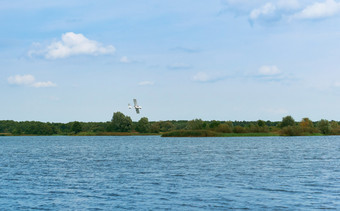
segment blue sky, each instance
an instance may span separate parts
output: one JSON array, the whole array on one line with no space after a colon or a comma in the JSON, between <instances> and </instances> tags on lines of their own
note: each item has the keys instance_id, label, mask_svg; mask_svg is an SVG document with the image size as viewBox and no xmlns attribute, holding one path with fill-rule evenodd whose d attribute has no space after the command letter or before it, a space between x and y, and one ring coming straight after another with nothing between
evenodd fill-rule
<instances>
[{"instance_id":1,"label":"blue sky","mask_svg":"<svg viewBox=\"0 0 340 211\"><path fill-rule=\"evenodd\" d=\"M88 121L107 121L111 119L113 112L120 111L137 121L144 116L153 121L166 120L188 120L199 118L206 120L281 120L282 116L291 115L299 122L304 116L316 121L321 119L339 120L340 88L340 27L340 0L278 0L274 1L256 0L211 0L207 1L187 0L180 1L168 0L148 0L144 1L114 0L91 1L87 0L61 0L55 1L33 0L2 0L0 4L0 91L1 97L0 118L20 121L31 120L51 122ZM139 116L128 109L127 105L136 97L143 108Z\"/></svg>"}]
</instances>

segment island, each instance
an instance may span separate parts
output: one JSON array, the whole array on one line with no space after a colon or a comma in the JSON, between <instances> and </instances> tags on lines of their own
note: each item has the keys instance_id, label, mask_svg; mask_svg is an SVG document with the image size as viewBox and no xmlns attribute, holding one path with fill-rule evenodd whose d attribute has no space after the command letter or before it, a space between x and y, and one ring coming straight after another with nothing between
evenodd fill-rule
<instances>
[{"instance_id":1,"label":"island","mask_svg":"<svg viewBox=\"0 0 340 211\"><path fill-rule=\"evenodd\" d=\"M338 121L322 119L318 121L312 121L308 118L303 118L300 122L296 122L292 116L284 116L281 121L266 121L262 120L252 121L233 121L203 120L199 119L187 120L150 121L147 117L143 117L137 122L133 122L130 117L120 112L115 112L112 117L111 121L103 122L82 122L76 121L65 123L42 122L36 121L24 121L0 120L0 136L25 136L36 135L40 136L47 135L93 136L125 136L148 135L156 135L164 137L225 137L248 136L305 136L328 135L340 135L340 127Z\"/></svg>"}]
</instances>

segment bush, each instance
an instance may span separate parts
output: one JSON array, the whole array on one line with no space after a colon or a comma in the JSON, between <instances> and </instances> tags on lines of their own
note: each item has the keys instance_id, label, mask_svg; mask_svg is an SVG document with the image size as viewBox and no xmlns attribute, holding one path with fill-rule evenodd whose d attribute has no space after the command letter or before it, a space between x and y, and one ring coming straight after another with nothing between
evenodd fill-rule
<instances>
[{"instance_id":1,"label":"bush","mask_svg":"<svg viewBox=\"0 0 340 211\"><path fill-rule=\"evenodd\" d=\"M218 121L214 120L210 122L209 127L209 128L214 129L218 127L221 123Z\"/></svg>"},{"instance_id":2,"label":"bush","mask_svg":"<svg viewBox=\"0 0 340 211\"><path fill-rule=\"evenodd\" d=\"M187 129L192 130L200 130L204 129L205 125L205 121L204 123L201 119L196 119L189 121L187 124Z\"/></svg>"},{"instance_id":3,"label":"bush","mask_svg":"<svg viewBox=\"0 0 340 211\"><path fill-rule=\"evenodd\" d=\"M123 113L119 112L115 112L113 115L111 123L112 126L111 129L116 132L127 132L131 131L132 127L132 121L130 117L129 116L125 116Z\"/></svg>"},{"instance_id":4,"label":"bush","mask_svg":"<svg viewBox=\"0 0 340 211\"><path fill-rule=\"evenodd\" d=\"M333 121L331 121L330 124L331 128L331 132L329 132L333 135L340 135L340 127L338 123L339 122Z\"/></svg>"},{"instance_id":5,"label":"bush","mask_svg":"<svg viewBox=\"0 0 340 211\"><path fill-rule=\"evenodd\" d=\"M302 129L298 126L289 126L282 128L282 130L280 132L281 135L286 136L299 136L303 135L303 133Z\"/></svg>"},{"instance_id":6,"label":"bush","mask_svg":"<svg viewBox=\"0 0 340 211\"><path fill-rule=\"evenodd\" d=\"M148 118L144 117L142 117L138 122L136 126L136 131L142 133L148 133L150 131L150 127L149 123Z\"/></svg>"},{"instance_id":7,"label":"bush","mask_svg":"<svg viewBox=\"0 0 340 211\"><path fill-rule=\"evenodd\" d=\"M233 130L234 133L245 133L246 131L246 129L244 127L240 126L235 126Z\"/></svg>"},{"instance_id":8,"label":"bush","mask_svg":"<svg viewBox=\"0 0 340 211\"><path fill-rule=\"evenodd\" d=\"M233 131L233 126L231 122L226 122L228 123L219 124L215 130L215 131L223 133L232 133Z\"/></svg>"},{"instance_id":9,"label":"bush","mask_svg":"<svg viewBox=\"0 0 340 211\"><path fill-rule=\"evenodd\" d=\"M319 121L317 125L319 130L320 130L322 134L330 134L331 130L331 127L329 122L330 121L326 120L323 119Z\"/></svg>"},{"instance_id":10,"label":"bush","mask_svg":"<svg viewBox=\"0 0 340 211\"><path fill-rule=\"evenodd\" d=\"M168 132L163 134L162 137L218 137L219 135L218 133L208 130L177 130L179 131L174 131Z\"/></svg>"},{"instance_id":11,"label":"bush","mask_svg":"<svg viewBox=\"0 0 340 211\"><path fill-rule=\"evenodd\" d=\"M254 125L252 123L249 127L249 131L255 133L262 133L269 132L269 130L268 126L264 125L265 126L259 126L258 124Z\"/></svg>"},{"instance_id":12,"label":"bush","mask_svg":"<svg viewBox=\"0 0 340 211\"><path fill-rule=\"evenodd\" d=\"M170 131L174 129L174 127L173 123L172 123L169 121L160 121L159 124L161 133L162 132L166 132Z\"/></svg>"},{"instance_id":13,"label":"bush","mask_svg":"<svg viewBox=\"0 0 340 211\"><path fill-rule=\"evenodd\" d=\"M74 122L73 123L71 129L71 131L75 133L76 134L82 131L82 124L81 126L80 122L76 121Z\"/></svg>"},{"instance_id":14,"label":"bush","mask_svg":"<svg viewBox=\"0 0 340 211\"><path fill-rule=\"evenodd\" d=\"M308 118L303 118L299 124L300 127L303 132L309 134L317 133L318 131L318 129L314 127L314 125L312 121Z\"/></svg>"},{"instance_id":15,"label":"bush","mask_svg":"<svg viewBox=\"0 0 340 211\"><path fill-rule=\"evenodd\" d=\"M280 127L283 128L289 126L295 126L295 120L290 116L285 116L287 117L283 117L281 124L280 122Z\"/></svg>"},{"instance_id":16,"label":"bush","mask_svg":"<svg viewBox=\"0 0 340 211\"><path fill-rule=\"evenodd\" d=\"M156 123L152 123L150 127L150 132L153 133L159 133L160 131L160 126L159 122L154 122Z\"/></svg>"}]
</instances>

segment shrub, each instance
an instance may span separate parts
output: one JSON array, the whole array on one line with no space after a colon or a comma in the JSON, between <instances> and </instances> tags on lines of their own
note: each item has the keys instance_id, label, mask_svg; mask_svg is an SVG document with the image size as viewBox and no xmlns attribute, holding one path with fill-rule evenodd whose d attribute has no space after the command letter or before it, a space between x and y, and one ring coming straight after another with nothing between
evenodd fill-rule
<instances>
[{"instance_id":1,"label":"shrub","mask_svg":"<svg viewBox=\"0 0 340 211\"><path fill-rule=\"evenodd\" d=\"M289 126L295 126L295 120L290 116L285 116L287 117L283 117L281 124L280 122L280 127L283 128Z\"/></svg>"},{"instance_id":2,"label":"shrub","mask_svg":"<svg viewBox=\"0 0 340 211\"><path fill-rule=\"evenodd\" d=\"M159 133L160 131L160 126L159 122L155 122L151 124L150 128L150 132L153 133Z\"/></svg>"},{"instance_id":3,"label":"shrub","mask_svg":"<svg viewBox=\"0 0 340 211\"><path fill-rule=\"evenodd\" d=\"M219 134L215 132L208 130L176 130L178 131L174 131L168 132L163 134L162 137L215 137L219 136Z\"/></svg>"},{"instance_id":4,"label":"shrub","mask_svg":"<svg viewBox=\"0 0 340 211\"><path fill-rule=\"evenodd\" d=\"M330 121L326 120L323 119L319 121L317 125L319 130L320 130L322 134L330 134L331 130L331 127L329 122Z\"/></svg>"},{"instance_id":5,"label":"shrub","mask_svg":"<svg viewBox=\"0 0 340 211\"><path fill-rule=\"evenodd\" d=\"M136 129L136 131L142 133L148 133L150 131L150 127L148 119L149 118L143 117L137 122Z\"/></svg>"},{"instance_id":6,"label":"shrub","mask_svg":"<svg viewBox=\"0 0 340 211\"><path fill-rule=\"evenodd\" d=\"M205 125L204 125L205 123L200 119L195 119L188 122L188 124L187 129L192 130L200 130L204 129Z\"/></svg>"},{"instance_id":7,"label":"shrub","mask_svg":"<svg viewBox=\"0 0 340 211\"><path fill-rule=\"evenodd\" d=\"M304 133L303 132L299 126L288 126L283 128L282 128L280 132L281 135L286 136L300 136Z\"/></svg>"},{"instance_id":8,"label":"shrub","mask_svg":"<svg viewBox=\"0 0 340 211\"><path fill-rule=\"evenodd\" d=\"M233 128L230 124L224 123L219 125L218 126L215 130L215 131L223 133L232 133L233 129Z\"/></svg>"},{"instance_id":9,"label":"shrub","mask_svg":"<svg viewBox=\"0 0 340 211\"><path fill-rule=\"evenodd\" d=\"M233 130L234 133L245 133L246 131L246 129L244 127L240 126L235 126Z\"/></svg>"},{"instance_id":10,"label":"shrub","mask_svg":"<svg viewBox=\"0 0 340 211\"><path fill-rule=\"evenodd\" d=\"M125 116L123 113L119 112L115 112L113 115L112 120L111 122L113 131L118 132L127 132L131 131L132 127L132 121L130 117L129 116Z\"/></svg>"}]
</instances>

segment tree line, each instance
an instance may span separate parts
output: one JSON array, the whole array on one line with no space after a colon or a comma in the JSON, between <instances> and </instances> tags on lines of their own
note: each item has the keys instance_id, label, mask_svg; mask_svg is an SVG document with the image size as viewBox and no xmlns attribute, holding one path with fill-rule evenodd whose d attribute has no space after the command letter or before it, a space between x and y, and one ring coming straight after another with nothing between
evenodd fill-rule
<instances>
[{"instance_id":1,"label":"tree line","mask_svg":"<svg viewBox=\"0 0 340 211\"><path fill-rule=\"evenodd\" d=\"M284 116L281 121L266 121L262 120L252 121L219 121L215 120L209 121L204 121L200 119L172 121L149 121L147 117L142 117L138 122L133 122L130 117L120 112L115 112L112 117L111 121L103 122L80 122L76 121L67 123L56 123L33 121L24 121L0 120L0 135L97 135L138 134L162 134L177 131L182 131L190 137L190 131L194 134L200 134L196 131L200 131L204 134L257 134L268 134L289 136L312 135L340 135L340 129L339 122L335 121L329 121L324 119L314 122L308 118L304 118L300 121L295 121L292 116Z\"/></svg>"}]
</instances>

